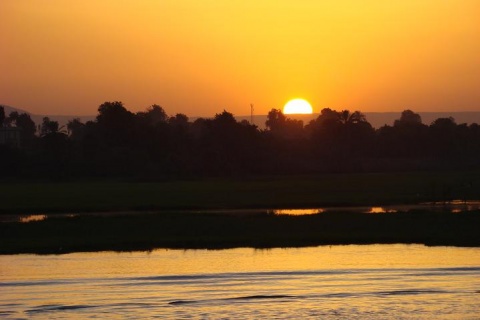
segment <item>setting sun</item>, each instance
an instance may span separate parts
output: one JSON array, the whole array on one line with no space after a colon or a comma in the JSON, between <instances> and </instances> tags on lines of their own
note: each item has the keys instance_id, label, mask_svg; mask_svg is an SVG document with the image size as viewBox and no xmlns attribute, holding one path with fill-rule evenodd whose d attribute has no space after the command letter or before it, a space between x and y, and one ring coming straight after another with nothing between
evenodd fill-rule
<instances>
[{"instance_id":1,"label":"setting sun","mask_svg":"<svg viewBox=\"0 0 480 320\"><path fill-rule=\"evenodd\" d=\"M286 114L312 114L313 111L311 106L309 102L303 99L293 99L286 103L283 109L283 113Z\"/></svg>"}]
</instances>

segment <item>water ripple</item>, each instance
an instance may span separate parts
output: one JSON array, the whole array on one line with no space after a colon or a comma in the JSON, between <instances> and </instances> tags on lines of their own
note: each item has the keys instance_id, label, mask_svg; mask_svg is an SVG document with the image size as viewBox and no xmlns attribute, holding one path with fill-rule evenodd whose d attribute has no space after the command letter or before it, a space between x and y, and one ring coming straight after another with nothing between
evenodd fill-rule
<instances>
[{"instance_id":1,"label":"water ripple","mask_svg":"<svg viewBox=\"0 0 480 320\"><path fill-rule=\"evenodd\" d=\"M35 308L25 311L28 313L41 313L55 311L65 311L82 309L93 308L97 307L99 306L85 305L42 305Z\"/></svg>"},{"instance_id":2,"label":"water ripple","mask_svg":"<svg viewBox=\"0 0 480 320\"><path fill-rule=\"evenodd\" d=\"M170 305L182 305L189 304L208 303L216 302L239 301L243 300L247 301L264 300L289 299L296 299L300 298L299 296L287 295L249 295L247 296L241 296L228 298L216 299L193 300L175 300L168 303Z\"/></svg>"},{"instance_id":3,"label":"water ripple","mask_svg":"<svg viewBox=\"0 0 480 320\"><path fill-rule=\"evenodd\" d=\"M450 293L450 292L442 290L438 290L418 289L412 289L408 290L404 290L384 291L373 293L376 295L382 295L386 296L395 295L411 295L432 294L441 294Z\"/></svg>"}]
</instances>

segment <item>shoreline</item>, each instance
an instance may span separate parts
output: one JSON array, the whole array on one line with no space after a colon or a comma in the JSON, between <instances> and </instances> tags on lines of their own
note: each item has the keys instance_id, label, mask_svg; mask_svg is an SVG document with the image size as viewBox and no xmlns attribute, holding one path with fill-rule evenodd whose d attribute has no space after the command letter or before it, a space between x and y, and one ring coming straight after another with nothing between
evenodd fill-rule
<instances>
[{"instance_id":1,"label":"shoreline","mask_svg":"<svg viewBox=\"0 0 480 320\"><path fill-rule=\"evenodd\" d=\"M416 243L429 245L480 246L480 203L474 200L480 199L480 171L456 172L367 173L359 174L330 174L307 176L291 176L151 182L101 181L53 182L21 182L0 184L0 217L6 218L11 214L35 214L55 217L27 223L0 222L0 254L29 253L62 253L84 251L148 251L156 248L211 249L242 247L262 248L310 246L336 244L397 243ZM425 202L441 203L437 211L423 208L384 210L372 210L368 213L350 208L378 208L396 205L406 207ZM277 215L267 212L273 209L332 209L309 215ZM442 205L459 198L454 211ZM470 204L461 202L468 199L473 200ZM66 212L67 216L58 215Z\"/></svg>"}]
</instances>

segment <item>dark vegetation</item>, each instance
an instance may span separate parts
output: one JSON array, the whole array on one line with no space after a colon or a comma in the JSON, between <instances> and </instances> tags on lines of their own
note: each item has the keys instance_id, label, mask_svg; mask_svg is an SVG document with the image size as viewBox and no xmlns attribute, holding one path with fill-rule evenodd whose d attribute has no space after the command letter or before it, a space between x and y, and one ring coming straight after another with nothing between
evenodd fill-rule
<instances>
[{"instance_id":1,"label":"dark vegetation","mask_svg":"<svg viewBox=\"0 0 480 320\"><path fill-rule=\"evenodd\" d=\"M135 211L153 210L162 211L168 210L237 209L307 208L349 206L379 206L393 204L415 204L428 201L447 202L453 200L480 200L480 171L452 172L442 172L359 173L353 173L249 177L245 178L210 178L186 180L169 180L156 182L108 181L29 182L0 183L0 214L27 214Z\"/></svg>"},{"instance_id":2,"label":"dark vegetation","mask_svg":"<svg viewBox=\"0 0 480 320\"><path fill-rule=\"evenodd\" d=\"M422 124L419 114L406 109L392 126L385 126L375 130L361 112L322 110L318 118L305 125L301 121L288 118L279 110L273 109L269 112L265 130L260 130L246 121L237 122L233 115L225 111L209 119L198 119L192 122L183 114L168 116L161 106L153 105L144 112L133 113L127 110L121 102L106 102L99 107L96 120L85 123L73 118L64 128L48 118L37 128L28 115L14 112L7 116L0 106L0 122L2 127L19 128L21 135L20 147L4 143L0 144L0 157L1 179L29 180L76 180L80 178L136 180L192 179L210 177L237 177L267 175L369 172L397 172L421 170L439 171L448 170L478 170L480 163L480 125L456 124L453 118L439 118L429 125Z\"/></svg>"},{"instance_id":3,"label":"dark vegetation","mask_svg":"<svg viewBox=\"0 0 480 320\"><path fill-rule=\"evenodd\" d=\"M267 248L272 247L290 247L339 244L412 243L431 245L472 246L480 246L480 237L478 231L480 216L477 212L465 212L457 214L419 211L390 214L367 214L336 212L307 216L276 216L266 213L239 213L235 214L219 213L196 213L174 212L168 213L107 216L84 215L72 218L49 218L43 221L26 223L0 223L0 254L23 253L65 253L79 251L94 251L113 250L118 251L151 250L157 248L214 249L241 247Z\"/></svg>"},{"instance_id":4,"label":"dark vegetation","mask_svg":"<svg viewBox=\"0 0 480 320\"><path fill-rule=\"evenodd\" d=\"M431 245L480 246L480 216L478 212L449 213L415 212L379 215L338 212L299 217L252 213L234 214L201 212L206 209L295 208L330 206L374 205L480 199L480 125L456 124L453 118L439 118L429 125L423 124L418 114L406 109L392 125L374 130L362 113L324 109L318 118L305 125L301 121L290 119L274 108L269 112L265 131L245 121L239 122L226 110L210 119L198 119L192 122L183 113L169 117L160 106L153 105L144 112L132 113L119 102L107 102L99 106L97 120L85 123L73 118L64 128L48 118L37 128L28 115L14 112L7 116L0 106L0 160L0 214L50 213L55 212L71 213L103 211L157 211L153 214L141 213L115 216L83 215L72 218L49 218L44 221L27 223L11 222L0 223L0 253L61 253L77 251L120 250L148 250L156 248L226 248L246 246L259 248L359 243L420 243ZM177 209L196 209L200 212L181 212Z\"/></svg>"}]
</instances>

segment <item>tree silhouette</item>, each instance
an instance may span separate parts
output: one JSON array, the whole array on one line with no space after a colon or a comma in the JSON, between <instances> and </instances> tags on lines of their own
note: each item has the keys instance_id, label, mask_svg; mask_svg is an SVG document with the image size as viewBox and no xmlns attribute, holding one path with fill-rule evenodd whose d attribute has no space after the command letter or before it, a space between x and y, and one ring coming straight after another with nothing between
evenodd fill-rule
<instances>
[{"instance_id":1,"label":"tree silhouette","mask_svg":"<svg viewBox=\"0 0 480 320\"><path fill-rule=\"evenodd\" d=\"M458 147L463 143L456 137L457 133L457 125L452 117L447 118L439 118L432 122L429 128L431 136L432 150L437 156L441 155L450 157L454 156L458 156Z\"/></svg>"},{"instance_id":2,"label":"tree silhouette","mask_svg":"<svg viewBox=\"0 0 480 320\"><path fill-rule=\"evenodd\" d=\"M303 126L303 121L289 118L284 115L279 109L271 109L267 116L267 119L265 123L268 131L275 136L285 139L296 139L304 137Z\"/></svg>"},{"instance_id":3,"label":"tree silhouette","mask_svg":"<svg viewBox=\"0 0 480 320\"><path fill-rule=\"evenodd\" d=\"M395 120L393 126L384 126L377 131L377 155L381 157L400 158L406 158L410 159L417 158L427 158L431 148L431 144L429 138L428 127L422 123L420 115L410 110L404 110L401 114L399 119Z\"/></svg>"},{"instance_id":4,"label":"tree silhouette","mask_svg":"<svg viewBox=\"0 0 480 320\"><path fill-rule=\"evenodd\" d=\"M19 113L15 111L11 112L9 116L5 121L7 124L7 126L14 126L21 129L22 145L28 145L32 143L35 137L36 127L35 123L27 113L23 113L19 114Z\"/></svg>"},{"instance_id":5,"label":"tree silhouette","mask_svg":"<svg viewBox=\"0 0 480 320\"><path fill-rule=\"evenodd\" d=\"M98 111L99 112L96 118L99 125L108 129L119 129L124 128L129 123L133 116L133 114L124 107L122 102L116 101L114 102L106 102L99 106Z\"/></svg>"},{"instance_id":6,"label":"tree silhouette","mask_svg":"<svg viewBox=\"0 0 480 320\"><path fill-rule=\"evenodd\" d=\"M59 133L59 123L56 121L52 121L48 118L50 117L44 117L42 121L41 129L40 132L40 136L46 136L46 135Z\"/></svg>"},{"instance_id":7,"label":"tree silhouette","mask_svg":"<svg viewBox=\"0 0 480 320\"><path fill-rule=\"evenodd\" d=\"M146 112L141 112L137 113L137 117L143 119L144 124L150 126L154 126L160 123L166 123L168 119L168 117L166 113L162 107L158 105L155 104L147 108Z\"/></svg>"},{"instance_id":8,"label":"tree silhouette","mask_svg":"<svg viewBox=\"0 0 480 320\"><path fill-rule=\"evenodd\" d=\"M178 127L186 129L189 125L189 121L188 117L184 114L179 113L174 116L169 118L168 120L169 124L175 127Z\"/></svg>"},{"instance_id":9,"label":"tree silhouette","mask_svg":"<svg viewBox=\"0 0 480 320\"><path fill-rule=\"evenodd\" d=\"M364 114L359 111L354 111L353 113L348 110L342 110L339 114L339 122L344 125L348 125L357 124L361 122L366 122L366 118Z\"/></svg>"},{"instance_id":10,"label":"tree silhouette","mask_svg":"<svg viewBox=\"0 0 480 320\"><path fill-rule=\"evenodd\" d=\"M375 171L431 169L480 168L480 125L456 124L454 118L438 118L428 126L422 123L420 115L410 110L404 110L391 126L387 125L375 130L366 119L365 115L358 111L322 109L318 117L304 127L302 121L288 118L278 109L271 109L267 116L265 131L245 121L238 122L232 113L225 110L208 119L199 118L191 123L185 114L177 114L169 117L161 106L154 104L142 112L132 113L119 101L106 102L99 106L96 120L83 123L78 119L71 119L66 126L68 135L64 133L57 122L45 117L39 127L40 135L35 135L37 127L28 114L13 112L6 118L0 105L0 119L6 127L18 127L22 138L19 148L13 149L3 145L1 164L18 168L11 171L12 176L64 177L111 177L143 179L162 179L166 177L193 177L256 174L273 174L325 172L339 172L371 170Z\"/></svg>"},{"instance_id":11,"label":"tree silhouette","mask_svg":"<svg viewBox=\"0 0 480 320\"><path fill-rule=\"evenodd\" d=\"M353 170L352 168L357 165L359 158L367 156L371 153L374 137L374 130L371 125L367 121L365 115L358 111L352 112L348 110L343 110L339 112L328 108L324 108L318 117L310 122L305 129L309 136L311 143L310 147L320 166L327 166L334 171Z\"/></svg>"},{"instance_id":12,"label":"tree silhouette","mask_svg":"<svg viewBox=\"0 0 480 320\"><path fill-rule=\"evenodd\" d=\"M431 128L435 130L446 132L451 132L455 129L456 125L454 118L450 117L446 118L439 118L433 121L429 128Z\"/></svg>"},{"instance_id":13,"label":"tree silhouette","mask_svg":"<svg viewBox=\"0 0 480 320\"><path fill-rule=\"evenodd\" d=\"M395 127L406 126L417 126L422 125L422 121L420 115L408 109L404 110L401 114L400 119L394 121L394 125Z\"/></svg>"},{"instance_id":14,"label":"tree silhouette","mask_svg":"<svg viewBox=\"0 0 480 320\"><path fill-rule=\"evenodd\" d=\"M86 126L85 124L81 122L79 118L75 118L73 119L68 121L66 126L67 128L67 132L70 138L75 141L76 140L80 140L82 139L84 135L86 130Z\"/></svg>"},{"instance_id":15,"label":"tree silhouette","mask_svg":"<svg viewBox=\"0 0 480 320\"><path fill-rule=\"evenodd\" d=\"M3 127L5 119L6 119L5 112L5 110L3 106L0 106L0 128Z\"/></svg>"},{"instance_id":16,"label":"tree silhouette","mask_svg":"<svg viewBox=\"0 0 480 320\"><path fill-rule=\"evenodd\" d=\"M214 123L220 127L227 128L235 126L238 123L232 113L230 113L225 110L222 113L218 114L216 114L213 120L213 124Z\"/></svg>"},{"instance_id":17,"label":"tree silhouette","mask_svg":"<svg viewBox=\"0 0 480 320\"><path fill-rule=\"evenodd\" d=\"M114 102L106 102L99 106L98 110L99 112L96 118L98 130L100 131L100 137L104 142L113 146L127 146L133 137L132 132L133 128L134 114L129 111L124 107L122 102L116 101Z\"/></svg>"},{"instance_id":18,"label":"tree silhouette","mask_svg":"<svg viewBox=\"0 0 480 320\"><path fill-rule=\"evenodd\" d=\"M286 122L286 118L284 114L278 109L271 109L268 114L267 117L265 124L267 128L268 129L273 132L281 131L283 127L284 127Z\"/></svg>"},{"instance_id":19,"label":"tree silhouette","mask_svg":"<svg viewBox=\"0 0 480 320\"><path fill-rule=\"evenodd\" d=\"M319 116L315 119L310 121L305 127L306 131L311 135L315 135L319 133L319 131L324 131L330 129L336 128L337 131L341 122L342 124L341 118L341 114L338 112L329 108L325 108L321 110Z\"/></svg>"}]
</instances>

